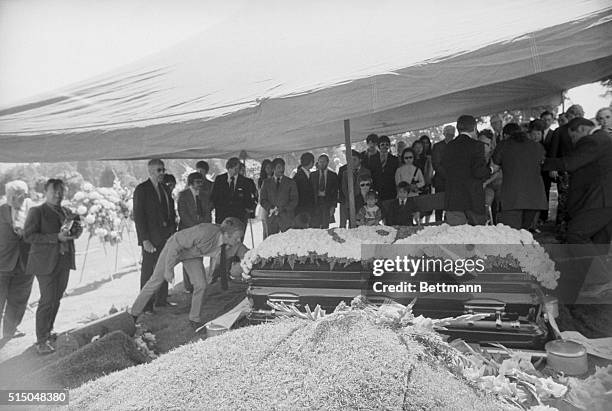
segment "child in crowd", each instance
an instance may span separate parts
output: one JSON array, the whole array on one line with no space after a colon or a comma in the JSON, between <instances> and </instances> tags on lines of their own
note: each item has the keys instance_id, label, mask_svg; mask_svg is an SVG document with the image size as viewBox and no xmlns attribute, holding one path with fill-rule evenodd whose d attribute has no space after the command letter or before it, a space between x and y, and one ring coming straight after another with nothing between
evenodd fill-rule
<instances>
[{"instance_id":1,"label":"child in crowd","mask_svg":"<svg viewBox=\"0 0 612 411\"><path fill-rule=\"evenodd\" d=\"M414 225L413 219L417 221L417 224L420 220L420 214L417 209L414 199L410 195L411 188L409 183L405 181L401 181L397 186L397 199L394 200L389 204L385 220L385 224L389 226L410 226Z\"/></svg>"},{"instance_id":2,"label":"child in crowd","mask_svg":"<svg viewBox=\"0 0 612 411\"><path fill-rule=\"evenodd\" d=\"M379 225L382 220L382 213L381 208L377 205L378 197L377 193L374 191L369 191L366 195L365 199L366 203L359 211L356 218L358 227L364 225L370 226Z\"/></svg>"}]
</instances>

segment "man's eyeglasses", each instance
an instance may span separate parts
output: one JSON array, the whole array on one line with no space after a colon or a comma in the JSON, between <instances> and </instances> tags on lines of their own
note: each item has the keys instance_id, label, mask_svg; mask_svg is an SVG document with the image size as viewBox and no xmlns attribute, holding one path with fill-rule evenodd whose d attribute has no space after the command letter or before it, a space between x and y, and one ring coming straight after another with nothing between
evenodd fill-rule
<instances>
[{"instance_id":1,"label":"man's eyeglasses","mask_svg":"<svg viewBox=\"0 0 612 411\"><path fill-rule=\"evenodd\" d=\"M360 187L368 187L372 184L369 183L360 183Z\"/></svg>"},{"instance_id":2,"label":"man's eyeglasses","mask_svg":"<svg viewBox=\"0 0 612 411\"><path fill-rule=\"evenodd\" d=\"M158 173L161 172L165 173L166 171L166 169L164 168L157 168L157 171Z\"/></svg>"},{"instance_id":3,"label":"man's eyeglasses","mask_svg":"<svg viewBox=\"0 0 612 411\"><path fill-rule=\"evenodd\" d=\"M379 146L385 146L389 147L391 145L388 143L380 143Z\"/></svg>"}]
</instances>

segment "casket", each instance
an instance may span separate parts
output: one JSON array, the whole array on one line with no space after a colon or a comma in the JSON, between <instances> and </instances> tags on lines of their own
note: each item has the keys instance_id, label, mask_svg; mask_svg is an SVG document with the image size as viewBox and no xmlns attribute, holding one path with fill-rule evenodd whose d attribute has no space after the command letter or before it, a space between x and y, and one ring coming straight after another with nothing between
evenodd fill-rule
<instances>
[{"instance_id":1,"label":"casket","mask_svg":"<svg viewBox=\"0 0 612 411\"><path fill-rule=\"evenodd\" d=\"M455 285L463 291L455 292L422 291L410 292L373 292L373 283L380 279L372 275L372 270L364 263L331 266L324 260L310 263L256 265L251 272L250 286L247 293L254 307L248 318L252 324L272 320L277 315L267 302L292 304L303 310L307 304L312 309L317 305L331 313L342 300L348 305L355 296L364 295L373 303L382 303L388 298L407 306L415 297L414 314L434 318L456 317L465 314L488 313L488 317L478 321L467 321L449 326L442 332L452 339L460 338L468 342L485 343L498 343L511 348L542 349L552 334L543 318L544 293L537 282L530 276L517 269L506 269L490 270L476 275L465 275L461 277L442 272L418 273L408 279L405 274L384 273L385 283L411 282L417 285L424 282L430 285L440 284ZM480 292L473 291L476 285L480 285Z\"/></svg>"}]
</instances>

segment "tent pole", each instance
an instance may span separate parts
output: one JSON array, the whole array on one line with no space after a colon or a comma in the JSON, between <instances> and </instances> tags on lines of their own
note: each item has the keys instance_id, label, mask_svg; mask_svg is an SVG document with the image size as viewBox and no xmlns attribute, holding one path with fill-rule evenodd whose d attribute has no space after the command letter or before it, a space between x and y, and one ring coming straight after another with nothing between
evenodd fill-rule
<instances>
[{"instance_id":1,"label":"tent pole","mask_svg":"<svg viewBox=\"0 0 612 411\"><path fill-rule=\"evenodd\" d=\"M352 160L352 150L350 134L350 120L346 119L344 122L345 144L345 153L347 164L348 197L349 207L349 227L352 228L356 226L355 221L355 203L354 178L354 172Z\"/></svg>"}]
</instances>

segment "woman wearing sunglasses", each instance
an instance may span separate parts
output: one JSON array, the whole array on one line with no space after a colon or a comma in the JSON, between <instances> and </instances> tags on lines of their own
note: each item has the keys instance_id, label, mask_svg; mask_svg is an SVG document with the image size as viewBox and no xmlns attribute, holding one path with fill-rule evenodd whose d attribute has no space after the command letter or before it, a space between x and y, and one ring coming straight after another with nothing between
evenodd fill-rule
<instances>
[{"instance_id":1,"label":"woman wearing sunglasses","mask_svg":"<svg viewBox=\"0 0 612 411\"><path fill-rule=\"evenodd\" d=\"M366 203L366 198L367 194L371 191L373 186L371 177L367 175L360 175L359 178L359 195L356 195L355 207L356 211L360 210Z\"/></svg>"},{"instance_id":2,"label":"woman wearing sunglasses","mask_svg":"<svg viewBox=\"0 0 612 411\"><path fill-rule=\"evenodd\" d=\"M414 165L415 153L411 147L404 149L400 158L402 165L397 170L395 176L395 182L398 184L403 181L409 183L410 187L410 196L418 195L420 190L425 186L425 181L422 172L418 167Z\"/></svg>"}]
</instances>

